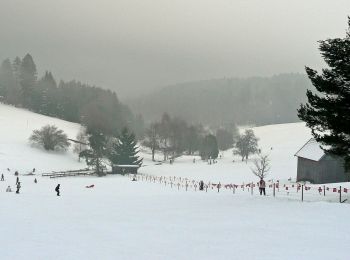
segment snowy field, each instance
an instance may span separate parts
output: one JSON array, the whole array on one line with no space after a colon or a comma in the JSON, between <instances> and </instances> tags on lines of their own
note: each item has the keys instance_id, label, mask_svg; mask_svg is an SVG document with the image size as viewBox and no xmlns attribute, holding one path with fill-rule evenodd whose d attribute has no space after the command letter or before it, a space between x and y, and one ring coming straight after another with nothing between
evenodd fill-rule
<instances>
[{"instance_id":1,"label":"snowy field","mask_svg":"<svg viewBox=\"0 0 350 260\"><path fill-rule=\"evenodd\" d=\"M65 130L69 137L74 138L79 129L79 125L39 115L23 110L0 104L0 170L5 176L5 181L0 183L0 242L1 248L0 259L350 259L349 246L350 242L349 203L303 202L280 196L274 199L269 191L267 197L251 196L250 192L238 190L234 195L231 190L200 192L190 189L187 193L183 187L179 189L162 184L143 181L132 182L129 178L120 176L96 177L71 177L56 179L38 176L19 176L22 183L21 194L5 193L8 184L14 189L15 180L14 171L18 169L22 175L35 167L38 173L55 170L77 169L85 167L84 163L77 163L77 157L70 151L63 153L47 153L39 149L30 147L27 140L32 130L39 128L48 123L52 123ZM213 182L234 183L257 181L250 172L250 164L239 162L239 158L233 159L230 150L213 166L198 160L193 164L193 157L183 157L176 160L174 164L153 165L147 156L141 173L168 177L173 176ZM311 136L302 123L259 127L254 129L260 140L262 151L270 154L272 170L269 178L284 181L296 175L296 160L293 155ZM61 184L62 197L56 197L54 190L57 183ZM84 187L91 184L96 185L92 190ZM34 177L38 178L38 184L34 183Z\"/></svg>"}]
</instances>

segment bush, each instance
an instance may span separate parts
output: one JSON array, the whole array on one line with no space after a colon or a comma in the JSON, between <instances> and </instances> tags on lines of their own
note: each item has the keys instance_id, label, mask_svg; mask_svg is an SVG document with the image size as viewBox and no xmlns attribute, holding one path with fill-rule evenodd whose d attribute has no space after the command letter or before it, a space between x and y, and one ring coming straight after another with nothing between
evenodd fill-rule
<instances>
[{"instance_id":1,"label":"bush","mask_svg":"<svg viewBox=\"0 0 350 260\"><path fill-rule=\"evenodd\" d=\"M37 145L41 146L46 150L65 150L71 145L69 144L67 136L64 132L53 125L47 125L38 130L34 130L32 134L29 139L31 143Z\"/></svg>"}]
</instances>

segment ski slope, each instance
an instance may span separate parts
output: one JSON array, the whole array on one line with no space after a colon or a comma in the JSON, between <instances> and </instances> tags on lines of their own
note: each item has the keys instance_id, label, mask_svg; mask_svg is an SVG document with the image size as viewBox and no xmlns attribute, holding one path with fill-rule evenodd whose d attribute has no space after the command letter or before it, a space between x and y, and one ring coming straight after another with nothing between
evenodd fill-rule
<instances>
[{"instance_id":1,"label":"ski slope","mask_svg":"<svg viewBox=\"0 0 350 260\"><path fill-rule=\"evenodd\" d=\"M350 225L348 219L350 212L350 204L319 202L303 202L281 198L251 196L249 192L238 192L234 195L229 190L218 193L214 191L206 192L171 188L161 184L142 181L133 182L127 177L120 176L94 177L69 177L52 179L38 175L44 171L75 169L85 167L85 163L78 163L76 156L70 150L65 153L48 153L37 148L30 147L27 140L32 131L48 123L55 124L73 138L79 130L79 125L48 117L0 104L0 172L5 174L5 181L0 181L0 259L150 259L267 259L349 259ZM254 179L250 171L250 163L240 162L238 157L233 164L231 152L226 151L216 165L209 165L198 160L193 164L193 157L184 156L176 160L174 164L153 165L147 153L141 172L161 176L184 176L198 180L203 179L211 181L232 182L249 181ZM260 140L261 149L270 154L272 168L270 178L286 179L295 176L296 160L293 155L309 138L310 134L302 123L259 127L254 129ZM14 187L16 178L13 174L16 169L23 175L34 167L38 170L36 176L19 175L22 185L21 194L5 193L6 186ZM61 183L61 197L55 196L54 187ZM91 190L84 187L92 184L96 185ZM38 183L34 184L34 178L38 178Z\"/></svg>"}]
</instances>

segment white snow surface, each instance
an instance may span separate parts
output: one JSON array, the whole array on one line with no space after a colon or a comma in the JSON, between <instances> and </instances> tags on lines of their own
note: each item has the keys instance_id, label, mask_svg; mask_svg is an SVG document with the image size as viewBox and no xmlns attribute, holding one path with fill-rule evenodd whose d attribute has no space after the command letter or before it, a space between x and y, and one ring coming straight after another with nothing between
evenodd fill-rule
<instances>
[{"instance_id":1,"label":"white snow surface","mask_svg":"<svg viewBox=\"0 0 350 260\"><path fill-rule=\"evenodd\" d=\"M319 143L314 139L310 139L295 155L298 157L300 157L315 161L319 161L324 155L324 151L321 148Z\"/></svg>"},{"instance_id":2,"label":"white snow surface","mask_svg":"<svg viewBox=\"0 0 350 260\"><path fill-rule=\"evenodd\" d=\"M0 170L5 176L5 181L0 181L0 242L1 248L0 259L270 259L350 259L348 247L350 240L349 204L292 200L286 194L273 198L269 189L267 197L253 196L246 190L232 194L231 190L201 192L172 187L140 180L135 182L124 176L109 176L101 178L90 176L58 178L52 179L40 176L40 172L56 170L77 169L85 167L84 163L78 163L76 156L69 151L65 153L49 153L29 146L27 140L32 130L49 123L55 124L73 138L79 130L79 125L39 115L23 110L0 104ZM250 171L251 162L240 162L237 156L234 162L230 151L226 151L216 165L209 165L198 160L194 164L192 155L176 159L174 164L154 165L146 154L145 165L140 170L144 173L160 176L176 176L222 183L238 183L256 180ZM310 137L310 133L302 123L255 127L261 149L270 155L272 168L270 178L285 180L296 175L296 159L293 155ZM19 170L21 174L30 171L34 166L37 170L37 176L20 176L22 187L20 194L6 193L5 189L9 185L14 189L15 180L14 171ZM61 183L61 196L57 197L53 189ZM96 187L88 189L84 187L92 184ZM33 181L35 177L39 180L36 185Z\"/></svg>"}]
</instances>

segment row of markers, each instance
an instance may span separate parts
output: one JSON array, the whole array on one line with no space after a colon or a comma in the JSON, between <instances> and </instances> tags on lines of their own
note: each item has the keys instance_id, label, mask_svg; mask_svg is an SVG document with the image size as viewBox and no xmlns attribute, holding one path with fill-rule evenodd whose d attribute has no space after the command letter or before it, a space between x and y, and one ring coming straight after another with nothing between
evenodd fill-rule
<instances>
[{"instance_id":1,"label":"row of markers","mask_svg":"<svg viewBox=\"0 0 350 260\"><path fill-rule=\"evenodd\" d=\"M139 180L143 180L153 182L158 182L167 185L175 186L179 187L194 188L195 190L200 186L198 181L180 177L172 176L156 176L145 174L138 174L137 177ZM244 188L259 187L259 183L255 183L241 184L240 185L234 184L228 184L214 183L210 182L204 185L205 189L211 188L212 189L217 189L218 191L222 188L229 189L236 189L240 188L244 190ZM334 193L338 193L342 192L347 193L349 192L349 188L341 188L328 187L324 186L314 187L304 185L304 191L308 191L312 188L317 190L320 194L326 191L331 191ZM302 189L302 185L298 183L296 184L280 184L278 180L277 183L267 185L267 187L277 189L279 192L281 188L282 189L288 192L294 189L298 191Z\"/></svg>"}]
</instances>

